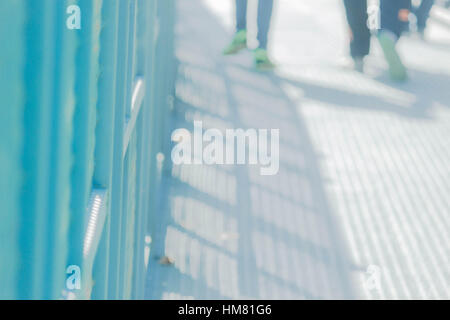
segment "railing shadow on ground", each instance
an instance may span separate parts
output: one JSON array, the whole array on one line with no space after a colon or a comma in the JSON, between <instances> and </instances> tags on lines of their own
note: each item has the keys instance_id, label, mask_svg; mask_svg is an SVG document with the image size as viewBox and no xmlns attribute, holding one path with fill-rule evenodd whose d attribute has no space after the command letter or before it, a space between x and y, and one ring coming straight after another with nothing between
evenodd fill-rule
<instances>
[{"instance_id":1,"label":"railing shadow on ground","mask_svg":"<svg viewBox=\"0 0 450 320\"><path fill-rule=\"evenodd\" d=\"M192 129L193 120L202 120L205 128L280 128L280 169L278 175L271 177L260 176L256 168L251 166L174 166L165 180L165 196L162 201L158 227L154 237L147 284L147 297L152 299L165 298L317 298L355 298L351 272L359 267L351 265L339 225L334 217L323 187L326 182L322 176L318 159L304 123L294 109L293 104L280 87L277 79L271 75L263 75L242 67L243 61L238 58L228 60L220 56L220 48L229 35L199 2L179 3L179 19L177 56L180 62L176 106L173 127ZM174 266L158 265L158 257L167 255L174 259Z\"/></svg>"},{"instance_id":2,"label":"railing shadow on ground","mask_svg":"<svg viewBox=\"0 0 450 320\"><path fill-rule=\"evenodd\" d=\"M153 256L171 255L176 263L172 266L161 266L153 258L149 270L147 297L154 298L354 298L359 295L353 279L353 272L365 272L364 267L353 265L349 259L350 252L325 190L328 182L320 166L321 156L317 152L301 114L297 109L302 104L286 94L286 85L300 89L304 98L319 102L331 108L348 108L394 114L402 117L433 120L432 108L435 103L447 106L450 96L446 86L450 81L450 76L444 73L432 73L414 68L410 70L411 80L404 84L394 84L384 75L373 79L344 72L342 82L351 81L343 86L333 85L326 81L314 81L301 75L260 74L250 69L248 56L225 58L220 56L220 50L230 36L205 7L195 1L188 4L179 3L178 51L179 69L176 106L172 128L188 128L192 133L194 120L202 120L205 128L280 128L280 172L275 177L261 177L255 168L244 166L174 166L165 178L165 193L162 203L158 230L154 238ZM353 90L351 80L355 82L355 88L364 90Z\"/></svg>"}]
</instances>

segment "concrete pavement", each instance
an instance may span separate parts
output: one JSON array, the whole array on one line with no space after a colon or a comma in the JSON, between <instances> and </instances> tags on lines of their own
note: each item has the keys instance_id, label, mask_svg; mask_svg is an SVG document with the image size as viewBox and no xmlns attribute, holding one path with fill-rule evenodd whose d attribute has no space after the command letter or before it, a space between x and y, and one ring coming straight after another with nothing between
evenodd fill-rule
<instances>
[{"instance_id":1,"label":"concrete pavement","mask_svg":"<svg viewBox=\"0 0 450 320\"><path fill-rule=\"evenodd\" d=\"M204 125L213 128L280 128L280 170L278 176L262 177L254 166L175 166L164 178L165 193L154 233L147 284L147 297L153 299L236 299L292 299L361 298L366 299L429 298L450 298L450 22L445 11L434 10L426 42L406 36L398 45L411 74L406 84L394 84L386 77L386 67L375 40L365 76L343 66L346 51L346 29L341 2L332 0L298 1L278 1L274 17L271 51L279 67L274 74L260 74L252 70L250 52L223 58L221 51L231 37L233 17L231 1L179 0L178 4L177 55L179 66L173 128L193 128L193 120L202 120ZM173 258L174 265L161 265L157 259L162 256Z\"/></svg>"}]
</instances>

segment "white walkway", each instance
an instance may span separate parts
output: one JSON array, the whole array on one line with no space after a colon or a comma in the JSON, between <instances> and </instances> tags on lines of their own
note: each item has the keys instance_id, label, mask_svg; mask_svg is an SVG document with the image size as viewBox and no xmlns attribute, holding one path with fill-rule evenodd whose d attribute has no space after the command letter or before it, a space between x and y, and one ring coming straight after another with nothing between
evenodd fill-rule
<instances>
[{"instance_id":1,"label":"white walkway","mask_svg":"<svg viewBox=\"0 0 450 320\"><path fill-rule=\"evenodd\" d=\"M147 294L150 299L191 298L199 299L234 298L370 298L450 298L450 13L435 9L430 27L428 44L412 37L402 39L400 46L410 70L410 81L402 85L392 84L385 75L385 66L375 41L365 76L344 68L341 63L346 54L346 29L341 2L334 0L297 1L279 0L274 17L271 50L280 67L275 74L260 74L252 71L249 52L229 58L221 57L221 51L233 32L232 0L178 0L177 55L180 64L173 127L192 129L193 120L202 120L205 126L217 128L280 128L280 172L275 177L261 177L255 167L186 166L176 167L164 178L167 198L158 218L150 260ZM173 266L158 264L159 256L167 256L174 260Z\"/></svg>"}]
</instances>

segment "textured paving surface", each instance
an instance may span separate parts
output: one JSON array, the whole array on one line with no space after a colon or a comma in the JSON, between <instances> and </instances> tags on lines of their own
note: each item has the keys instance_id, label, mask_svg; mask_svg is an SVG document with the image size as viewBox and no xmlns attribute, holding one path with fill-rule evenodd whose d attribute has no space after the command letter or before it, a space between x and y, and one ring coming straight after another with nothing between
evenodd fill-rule
<instances>
[{"instance_id":1,"label":"textured paving surface","mask_svg":"<svg viewBox=\"0 0 450 320\"><path fill-rule=\"evenodd\" d=\"M450 298L450 22L442 11L434 10L440 22L433 21L430 25L427 44L413 37L401 39L400 48L410 69L410 82L400 85L393 84L385 77L385 66L375 42L365 76L342 67L342 58L346 52L345 24L340 2L332 0L299 1L279 0L272 35L272 52L280 67L275 74L259 74L251 70L251 55L247 52L231 58L222 57L220 53L232 33L232 1L182 0L178 2L177 55L180 63L174 128L192 128L192 120L202 120L205 127L223 128L280 128L280 172L274 177L261 177L257 168L250 166L177 166L165 178L166 194L155 231L147 284L147 297L152 299L191 298L199 299L232 298L370 298ZM174 265L160 265L156 257L164 255L174 259Z\"/></svg>"}]
</instances>

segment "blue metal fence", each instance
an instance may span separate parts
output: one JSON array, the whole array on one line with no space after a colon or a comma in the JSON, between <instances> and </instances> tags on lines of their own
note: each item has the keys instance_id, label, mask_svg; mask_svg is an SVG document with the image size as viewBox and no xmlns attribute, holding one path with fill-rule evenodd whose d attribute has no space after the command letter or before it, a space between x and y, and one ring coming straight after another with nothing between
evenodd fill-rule
<instances>
[{"instance_id":1,"label":"blue metal fence","mask_svg":"<svg viewBox=\"0 0 450 320\"><path fill-rule=\"evenodd\" d=\"M143 297L146 267L146 255L151 238L149 222L156 209L159 182L158 159L161 153L174 77L173 48L174 0L1 0L0 5L0 159L0 298L15 299L52 299L63 298L126 299ZM67 9L74 5L80 9L81 30L68 28L66 21L74 12ZM67 284L77 284L77 275L81 275L81 287L72 287Z\"/></svg>"}]
</instances>

